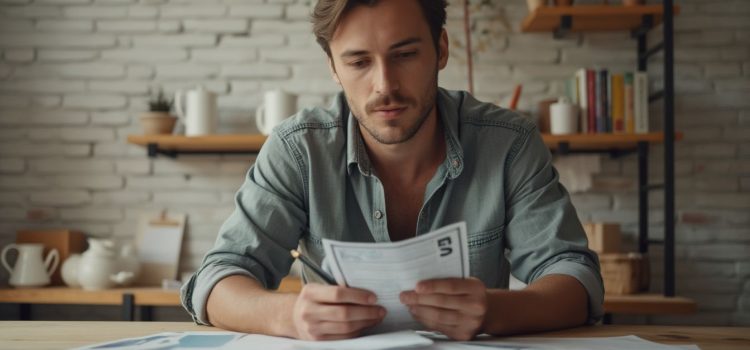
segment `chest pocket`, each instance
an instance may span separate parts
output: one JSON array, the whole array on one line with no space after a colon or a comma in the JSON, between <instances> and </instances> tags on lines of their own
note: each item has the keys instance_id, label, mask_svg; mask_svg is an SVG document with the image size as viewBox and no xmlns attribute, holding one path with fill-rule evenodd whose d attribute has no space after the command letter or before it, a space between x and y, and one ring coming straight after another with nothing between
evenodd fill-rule
<instances>
[{"instance_id":1,"label":"chest pocket","mask_svg":"<svg viewBox=\"0 0 750 350\"><path fill-rule=\"evenodd\" d=\"M483 281L487 288L503 288L507 287L508 277L506 271L508 271L507 264L504 256L503 237L505 230L505 225L492 229L468 234L468 240L470 267L470 275Z\"/></svg>"}]
</instances>

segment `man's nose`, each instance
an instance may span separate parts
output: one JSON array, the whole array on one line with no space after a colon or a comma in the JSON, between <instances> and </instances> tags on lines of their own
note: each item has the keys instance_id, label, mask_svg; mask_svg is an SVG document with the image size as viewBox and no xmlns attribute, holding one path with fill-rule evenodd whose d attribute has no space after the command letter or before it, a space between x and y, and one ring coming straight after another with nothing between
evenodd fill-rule
<instances>
[{"instance_id":1,"label":"man's nose","mask_svg":"<svg viewBox=\"0 0 750 350\"><path fill-rule=\"evenodd\" d=\"M398 79L393 68L389 66L388 62L380 62L377 66L375 70L375 83L374 81L375 88L375 92L381 95L390 95L394 91L399 89Z\"/></svg>"}]
</instances>

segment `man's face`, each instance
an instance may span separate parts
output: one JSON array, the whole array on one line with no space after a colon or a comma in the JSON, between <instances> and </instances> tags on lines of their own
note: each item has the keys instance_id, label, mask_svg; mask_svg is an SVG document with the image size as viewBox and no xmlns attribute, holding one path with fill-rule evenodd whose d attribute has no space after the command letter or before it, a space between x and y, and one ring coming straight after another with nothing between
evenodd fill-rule
<instances>
[{"instance_id":1,"label":"man's face","mask_svg":"<svg viewBox=\"0 0 750 350\"><path fill-rule=\"evenodd\" d=\"M437 72L447 64L447 37L444 31L440 41L442 56L436 52L429 28L417 1L391 0L381 0L373 7L359 5L349 11L340 22L329 44L331 53L333 77L343 88L352 112L362 126L373 139L382 144L395 144L407 141L417 133L425 119L433 114L437 89Z\"/></svg>"}]
</instances>

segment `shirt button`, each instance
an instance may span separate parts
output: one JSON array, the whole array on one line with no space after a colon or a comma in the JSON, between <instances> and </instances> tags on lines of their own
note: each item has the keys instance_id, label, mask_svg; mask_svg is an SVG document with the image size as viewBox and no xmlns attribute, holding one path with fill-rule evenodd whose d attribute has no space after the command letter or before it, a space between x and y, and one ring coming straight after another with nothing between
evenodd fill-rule
<instances>
[{"instance_id":1,"label":"shirt button","mask_svg":"<svg viewBox=\"0 0 750 350\"><path fill-rule=\"evenodd\" d=\"M374 213L375 220L376 219L381 219L383 217L383 213L379 210L376 210Z\"/></svg>"}]
</instances>

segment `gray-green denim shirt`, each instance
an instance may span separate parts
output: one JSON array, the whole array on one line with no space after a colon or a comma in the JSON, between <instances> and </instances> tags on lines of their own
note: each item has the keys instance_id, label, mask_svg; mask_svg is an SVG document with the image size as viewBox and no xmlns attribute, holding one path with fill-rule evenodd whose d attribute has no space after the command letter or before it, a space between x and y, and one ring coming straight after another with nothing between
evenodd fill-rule
<instances>
[{"instance_id":1,"label":"gray-green denim shirt","mask_svg":"<svg viewBox=\"0 0 750 350\"><path fill-rule=\"evenodd\" d=\"M575 277L588 291L589 322L594 323L602 316L603 288L596 254L587 248L587 240L567 192L560 183L549 152L533 122L513 112L475 99L469 93L439 89L437 99L438 113L445 130L446 158L427 185L415 232L423 234L451 223L467 221L471 275L482 280L488 288L508 288L509 273L527 284L547 274L563 274ZM200 268L181 291L182 304L197 323L208 324L206 305L209 294L217 282L230 275L244 275L254 278L267 288L276 289L287 274L293 261L288 251L299 246L314 262L320 263L324 255L321 238L362 242L389 242L384 189L369 161L356 119L351 114L343 93L339 93L328 110L320 108L305 109L275 128L263 146L235 198L236 208L220 229L215 245L206 255ZM316 280L315 274L303 270L303 277L307 283Z\"/></svg>"}]
</instances>

